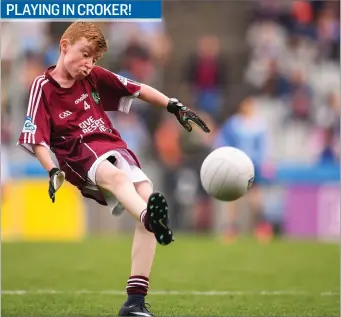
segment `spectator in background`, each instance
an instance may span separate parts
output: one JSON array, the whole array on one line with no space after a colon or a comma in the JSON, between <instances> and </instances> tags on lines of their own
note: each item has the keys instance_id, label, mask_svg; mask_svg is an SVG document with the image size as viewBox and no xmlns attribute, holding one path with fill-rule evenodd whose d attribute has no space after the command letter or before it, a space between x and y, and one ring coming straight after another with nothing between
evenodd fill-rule
<instances>
[{"instance_id":1,"label":"spectator in background","mask_svg":"<svg viewBox=\"0 0 341 317\"><path fill-rule=\"evenodd\" d=\"M34 21L30 21L20 22L19 21L15 23L11 22L1 22L1 56L2 60L10 60L18 58L22 58L23 55L28 54L40 54L43 49L47 39L49 35L47 31L47 23L38 23Z\"/></svg>"},{"instance_id":2,"label":"spectator in background","mask_svg":"<svg viewBox=\"0 0 341 317\"><path fill-rule=\"evenodd\" d=\"M261 89L265 83L268 77L272 75L274 65L279 67L282 56L286 49L287 32L284 27L273 21L259 21L252 24L247 31L246 38L247 43L250 48L250 57L249 64L245 71L246 81L255 87ZM276 65L275 65L271 62L276 62Z\"/></svg>"},{"instance_id":3,"label":"spectator in background","mask_svg":"<svg viewBox=\"0 0 341 317\"><path fill-rule=\"evenodd\" d=\"M291 90L290 80L281 72L277 58L269 60L268 72L267 77L261 90L265 94L274 98L279 98L287 96L290 94Z\"/></svg>"},{"instance_id":4,"label":"spectator in background","mask_svg":"<svg viewBox=\"0 0 341 317\"><path fill-rule=\"evenodd\" d=\"M292 19L290 15L289 8L290 4L285 1L263 0L259 0L259 5L255 9L253 16L253 21L274 21L278 22L287 27L290 26Z\"/></svg>"},{"instance_id":5,"label":"spectator in background","mask_svg":"<svg viewBox=\"0 0 341 317\"><path fill-rule=\"evenodd\" d=\"M167 33L164 18L162 21L154 22L150 21L136 22L111 22L108 27L109 28L108 32L109 42L110 46L115 47L115 51L110 52L110 56L115 58L115 53L117 58L122 53L131 43L135 43L142 47L149 48L152 56L157 65L162 67L168 61L172 48L172 43Z\"/></svg>"},{"instance_id":6,"label":"spectator in background","mask_svg":"<svg viewBox=\"0 0 341 317\"><path fill-rule=\"evenodd\" d=\"M317 39L319 43L320 58L330 58L334 59L338 61L340 56L340 21L338 16L336 15L340 13L340 8L333 8L333 6L327 6L319 12L317 19ZM336 5L338 3L335 1Z\"/></svg>"},{"instance_id":7,"label":"spectator in background","mask_svg":"<svg viewBox=\"0 0 341 317\"><path fill-rule=\"evenodd\" d=\"M152 56L150 52L147 48L140 44L136 42L131 42L125 49L121 59L122 65L118 74L122 76L138 82L143 82L149 85L155 86L156 76L157 71ZM136 105L135 109L136 109L138 115L150 131L154 131L156 128L157 119L160 115L160 112L153 108L148 106L145 102L139 100L134 104Z\"/></svg>"},{"instance_id":8,"label":"spectator in background","mask_svg":"<svg viewBox=\"0 0 341 317\"><path fill-rule=\"evenodd\" d=\"M47 39L43 55L44 64L44 68L46 68L57 63L60 51L60 38L64 32L64 30L72 23L62 22L54 23L56 22L49 22L47 28L49 35L48 39Z\"/></svg>"},{"instance_id":9,"label":"spectator in background","mask_svg":"<svg viewBox=\"0 0 341 317\"><path fill-rule=\"evenodd\" d=\"M181 224L183 223L181 205L176 195L175 189L177 184L178 176L179 178L178 172L182 166L183 158L183 154L180 145L181 127L168 116L163 116L158 125L154 134L154 141L156 148L158 157L161 165L162 177L163 182L162 187L168 198L167 200L170 207L169 210L172 212L170 216L170 222L173 228L177 229L181 228Z\"/></svg>"},{"instance_id":10,"label":"spectator in background","mask_svg":"<svg viewBox=\"0 0 341 317\"><path fill-rule=\"evenodd\" d=\"M288 100L289 112L289 118L295 120L295 119L300 120L304 122L308 122L310 120L311 114L313 96L313 92L307 81L303 72L301 69L295 69L291 71L289 76L290 84L290 88L289 92L290 92Z\"/></svg>"},{"instance_id":11,"label":"spectator in background","mask_svg":"<svg viewBox=\"0 0 341 317\"><path fill-rule=\"evenodd\" d=\"M120 71L121 75L136 81L141 82L146 82L150 83L152 81L155 70L155 67L152 61L152 56L147 48L137 43L130 43L125 50L122 56L122 67Z\"/></svg>"},{"instance_id":12,"label":"spectator in background","mask_svg":"<svg viewBox=\"0 0 341 317\"><path fill-rule=\"evenodd\" d=\"M336 91L330 91L327 95L322 102L316 105L314 114L315 122L317 126L326 128L331 127L339 134L340 128L340 94Z\"/></svg>"},{"instance_id":13,"label":"spectator in background","mask_svg":"<svg viewBox=\"0 0 341 317\"><path fill-rule=\"evenodd\" d=\"M157 66L163 67L168 62L172 48L172 43L166 31L165 19L161 20L163 21L155 22L150 21L138 22L133 23L136 27L137 33L136 31L135 39L139 39L139 42L150 48L151 54Z\"/></svg>"},{"instance_id":14,"label":"spectator in background","mask_svg":"<svg viewBox=\"0 0 341 317\"><path fill-rule=\"evenodd\" d=\"M187 59L184 70L184 81L188 84L191 96L193 96L193 104L201 111L208 113L213 116L215 120L218 120L221 114L223 102L223 89L226 89L227 81L227 67L225 58L221 52L220 42L217 36L212 35L208 35L200 38L197 45L197 50Z\"/></svg>"},{"instance_id":15,"label":"spectator in background","mask_svg":"<svg viewBox=\"0 0 341 317\"><path fill-rule=\"evenodd\" d=\"M312 39L316 38L315 28L313 24L313 12L311 4L307 1L302 0L297 0L292 2L292 15L294 23L293 24L292 33L298 36L308 37Z\"/></svg>"},{"instance_id":16,"label":"spectator in background","mask_svg":"<svg viewBox=\"0 0 341 317\"><path fill-rule=\"evenodd\" d=\"M246 197L250 202L253 218L253 226L256 237L263 241L269 240L272 236L272 229L270 225L265 219L260 188L258 185L261 178L261 172L262 166L266 163L268 147L267 123L256 114L255 103L252 97L247 97L239 104L238 112L225 121L217 135L215 143L217 147L226 146L233 146L245 152L250 157L254 164L255 168L255 178L254 183ZM229 241L238 235L237 214L238 201L227 203L227 208L229 219L229 223L225 231L225 240Z\"/></svg>"},{"instance_id":17,"label":"spectator in background","mask_svg":"<svg viewBox=\"0 0 341 317\"><path fill-rule=\"evenodd\" d=\"M108 112L109 117L112 122L114 127L120 132L122 139L126 142L130 149L140 157L143 163L143 159L148 157L148 154L151 143L151 137L143 121L142 122L136 113L131 111L129 115L115 111L116 112Z\"/></svg>"},{"instance_id":18,"label":"spectator in background","mask_svg":"<svg viewBox=\"0 0 341 317\"><path fill-rule=\"evenodd\" d=\"M338 137L336 137L335 132L331 126L330 128L324 129L323 134L322 148L319 154L317 159L317 163L321 165L333 165L337 164L337 166L340 162L339 150Z\"/></svg>"},{"instance_id":19,"label":"spectator in background","mask_svg":"<svg viewBox=\"0 0 341 317\"><path fill-rule=\"evenodd\" d=\"M25 57L26 59L26 63L24 68L22 71L22 76L20 79L22 84L23 84L28 90L33 80L42 73L44 72L44 66L41 61L41 54L38 55L30 53L27 53Z\"/></svg>"},{"instance_id":20,"label":"spectator in background","mask_svg":"<svg viewBox=\"0 0 341 317\"><path fill-rule=\"evenodd\" d=\"M168 198L168 202L171 207L172 214L170 220L174 228L181 229L188 229L189 226L195 230L207 231L211 229L212 212L211 200L200 184L200 172L201 164L212 149L213 140L215 133L215 124L210 115L198 112L201 117L210 127L211 131L209 135L203 136L195 126L190 137L182 132L176 124L167 117L163 118L160 122L154 136L155 143L162 168L164 182L163 187Z\"/></svg>"},{"instance_id":21,"label":"spectator in background","mask_svg":"<svg viewBox=\"0 0 341 317\"><path fill-rule=\"evenodd\" d=\"M213 213L212 206L212 200L201 185L200 176L200 171L202 163L212 150L212 146L214 139L216 127L213 118L208 114L198 112L200 116L210 127L211 133L203 136L198 127L194 127L191 135L181 132L179 142L183 155L183 163L179 173L183 175L187 174L187 176L179 178L176 190L178 197L182 196L182 204L185 210L185 205L189 206L191 216L190 223L191 227L196 231L209 231L212 227Z\"/></svg>"},{"instance_id":22,"label":"spectator in background","mask_svg":"<svg viewBox=\"0 0 341 317\"><path fill-rule=\"evenodd\" d=\"M313 14L313 18L315 22L316 22L318 14L322 10L324 6L326 1L324 0L309 0L312 10Z\"/></svg>"}]
</instances>

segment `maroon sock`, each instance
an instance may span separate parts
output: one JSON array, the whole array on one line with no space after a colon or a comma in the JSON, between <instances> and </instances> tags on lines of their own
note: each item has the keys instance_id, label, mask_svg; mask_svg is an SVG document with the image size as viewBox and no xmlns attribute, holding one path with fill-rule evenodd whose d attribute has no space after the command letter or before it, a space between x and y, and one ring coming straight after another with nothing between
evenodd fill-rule
<instances>
[{"instance_id":1,"label":"maroon sock","mask_svg":"<svg viewBox=\"0 0 341 317\"><path fill-rule=\"evenodd\" d=\"M143 223L147 231L152 232L153 232L149 226L148 220L148 216L146 208L141 214L140 217L140 222Z\"/></svg>"},{"instance_id":2,"label":"maroon sock","mask_svg":"<svg viewBox=\"0 0 341 317\"><path fill-rule=\"evenodd\" d=\"M128 299L126 303L126 305L138 304L144 302L144 297L147 295L149 287L149 280L148 278L144 276L134 275L135 276L130 276L127 282L126 290L128 295Z\"/></svg>"}]
</instances>

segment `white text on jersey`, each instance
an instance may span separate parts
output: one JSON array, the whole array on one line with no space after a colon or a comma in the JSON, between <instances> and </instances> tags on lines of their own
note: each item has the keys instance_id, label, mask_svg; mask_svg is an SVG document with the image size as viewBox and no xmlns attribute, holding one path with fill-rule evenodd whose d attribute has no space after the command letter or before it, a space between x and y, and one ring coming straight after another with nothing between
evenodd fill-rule
<instances>
[{"instance_id":1,"label":"white text on jersey","mask_svg":"<svg viewBox=\"0 0 341 317\"><path fill-rule=\"evenodd\" d=\"M64 119L69 116L73 114L71 113L73 112L67 111L64 112L59 114L59 117L62 119Z\"/></svg>"},{"instance_id":2,"label":"white text on jersey","mask_svg":"<svg viewBox=\"0 0 341 317\"><path fill-rule=\"evenodd\" d=\"M110 132L111 130L105 127L105 124L102 118L98 119L95 119L91 116L79 124L79 127L83 130L81 131L85 134L93 132L98 129L102 132Z\"/></svg>"},{"instance_id":3,"label":"white text on jersey","mask_svg":"<svg viewBox=\"0 0 341 317\"><path fill-rule=\"evenodd\" d=\"M90 109L90 105L85 101L84 102L84 108L85 110Z\"/></svg>"},{"instance_id":4,"label":"white text on jersey","mask_svg":"<svg viewBox=\"0 0 341 317\"><path fill-rule=\"evenodd\" d=\"M87 93L83 94L82 93L81 97L76 100L75 99L75 104L77 104L82 101L89 96L88 95Z\"/></svg>"}]
</instances>

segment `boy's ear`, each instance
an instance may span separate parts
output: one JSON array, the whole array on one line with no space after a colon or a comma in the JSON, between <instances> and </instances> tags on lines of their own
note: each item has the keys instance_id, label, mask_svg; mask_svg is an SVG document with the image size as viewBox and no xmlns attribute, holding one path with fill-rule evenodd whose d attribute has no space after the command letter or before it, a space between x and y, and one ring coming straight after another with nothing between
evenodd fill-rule
<instances>
[{"instance_id":1,"label":"boy's ear","mask_svg":"<svg viewBox=\"0 0 341 317\"><path fill-rule=\"evenodd\" d=\"M61 40L60 45L60 51L64 53L66 53L68 48L68 41L66 39L62 39L64 40Z\"/></svg>"}]
</instances>

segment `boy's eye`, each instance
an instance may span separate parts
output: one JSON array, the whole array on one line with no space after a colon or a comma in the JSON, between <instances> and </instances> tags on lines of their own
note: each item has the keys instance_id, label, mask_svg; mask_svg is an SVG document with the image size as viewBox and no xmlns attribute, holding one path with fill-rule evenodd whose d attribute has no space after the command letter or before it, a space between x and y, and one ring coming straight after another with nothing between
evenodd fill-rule
<instances>
[{"instance_id":1,"label":"boy's eye","mask_svg":"<svg viewBox=\"0 0 341 317\"><path fill-rule=\"evenodd\" d=\"M90 55L88 53L84 52L83 55L83 57L88 57Z\"/></svg>"}]
</instances>

